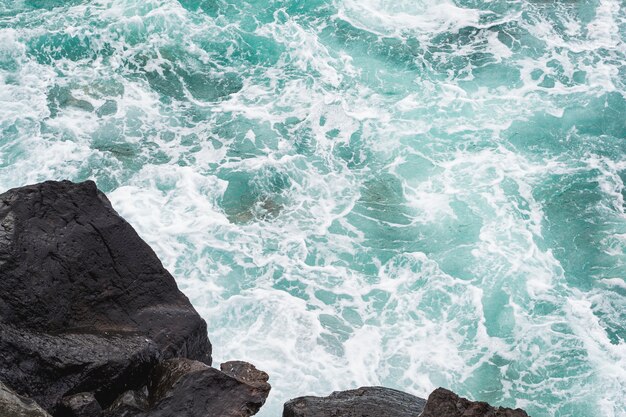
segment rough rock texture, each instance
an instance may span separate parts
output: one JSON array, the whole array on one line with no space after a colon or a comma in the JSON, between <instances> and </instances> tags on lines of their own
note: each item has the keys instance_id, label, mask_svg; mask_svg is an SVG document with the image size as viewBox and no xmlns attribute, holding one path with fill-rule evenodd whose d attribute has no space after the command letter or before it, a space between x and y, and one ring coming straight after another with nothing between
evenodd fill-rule
<instances>
[{"instance_id":1,"label":"rough rock texture","mask_svg":"<svg viewBox=\"0 0 626 417\"><path fill-rule=\"evenodd\" d=\"M363 387L353 390L335 392L327 397L315 397L311 396L295 398L284 404L283 417L413 417L418 417L422 411L426 402L425 400L403 392L383 387Z\"/></svg>"},{"instance_id":2,"label":"rough rock texture","mask_svg":"<svg viewBox=\"0 0 626 417\"><path fill-rule=\"evenodd\" d=\"M231 368L236 370L232 376L199 362L186 359L170 359L160 364L155 368L148 385L147 402L142 393L132 392L125 393L104 413L108 417L247 417L254 415L264 403L271 388L267 382L267 374L244 362L238 362Z\"/></svg>"},{"instance_id":3,"label":"rough rock texture","mask_svg":"<svg viewBox=\"0 0 626 417\"><path fill-rule=\"evenodd\" d=\"M527 413L520 409L513 409L497 407L493 407L484 402L473 402L461 397L450 391L443 388L438 388L430 394L425 408L423 414L419 417L528 417Z\"/></svg>"},{"instance_id":4,"label":"rough rock texture","mask_svg":"<svg viewBox=\"0 0 626 417\"><path fill-rule=\"evenodd\" d=\"M129 417L145 415L145 411L149 409L147 389L145 386L142 390L137 390L127 391L120 396L104 413L103 416L108 417Z\"/></svg>"},{"instance_id":5,"label":"rough rock texture","mask_svg":"<svg viewBox=\"0 0 626 417\"><path fill-rule=\"evenodd\" d=\"M103 410L92 393L88 392L89 393L82 393L76 394L63 398L56 414L62 417L99 417Z\"/></svg>"},{"instance_id":6,"label":"rough rock texture","mask_svg":"<svg viewBox=\"0 0 626 417\"><path fill-rule=\"evenodd\" d=\"M271 388L270 384L268 382L269 377L267 373L259 370L251 364L243 361L228 361L220 365L220 370L224 373L248 385L257 389L266 396L268 395Z\"/></svg>"},{"instance_id":7,"label":"rough rock texture","mask_svg":"<svg viewBox=\"0 0 626 417\"><path fill-rule=\"evenodd\" d=\"M118 392L144 382L152 367L157 363L159 352L155 344L144 336L138 336L125 333L93 334L79 333L57 334L36 333L0 323L0 378L19 386L20 392L30 396L52 412L61 398L74 392L93 391L98 399L105 404L113 400Z\"/></svg>"},{"instance_id":8,"label":"rough rock texture","mask_svg":"<svg viewBox=\"0 0 626 417\"><path fill-rule=\"evenodd\" d=\"M49 411L54 412L63 397L82 392L93 392L101 406L106 407L122 392L142 386L157 360L175 357L185 357L211 364L211 346L207 338L206 323L200 318L152 250L115 211L105 196L90 181L78 184L65 181L43 183L11 190L0 195L0 378L18 393L32 398Z\"/></svg>"},{"instance_id":9,"label":"rough rock texture","mask_svg":"<svg viewBox=\"0 0 626 417\"><path fill-rule=\"evenodd\" d=\"M0 417L50 417L50 415L40 407L32 400L19 396L8 387L1 382L0 383Z\"/></svg>"}]
</instances>

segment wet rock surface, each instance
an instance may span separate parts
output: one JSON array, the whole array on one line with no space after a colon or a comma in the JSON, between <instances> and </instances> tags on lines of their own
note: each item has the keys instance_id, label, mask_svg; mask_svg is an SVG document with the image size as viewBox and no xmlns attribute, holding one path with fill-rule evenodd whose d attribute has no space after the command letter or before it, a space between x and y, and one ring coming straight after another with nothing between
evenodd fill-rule
<instances>
[{"instance_id":1,"label":"wet rock surface","mask_svg":"<svg viewBox=\"0 0 626 417\"><path fill-rule=\"evenodd\" d=\"M335 392L327 397L318 397L310 396L295 398L284 404L283 417L388 417L392 416L399 417L418 417L422 411L426 402L424 399L397 390L381 387L363 387L353 390Z\"/></svg>"},{"instance_id":2,"label":"wet rock surface","mask_svg":"<svg viewBox=\"0 0 626 417\"><path fill-rule=\"evenodd\" d=\"M237 378L197 361L179 358L165 361L156 366L147 387L147 395L135 392L124 393L106 412L106 417L163 417L170 416L193 417L248 417L254 415L264 403L269 393L270 387L267 381L267 374L244 362L237 362L237 369L245 374L245 378Z\"/></svg>"},{"instance_id":3,"label":"wet rock surface","mask_svg":"<svg viewBox=\"0 0 626 417\"><path fill-rule=\"evenodd\" d=\"M443 388L438 388L429 395L424 411L420 417L530 417L523 410L498 407L493 407L484 402L472 402L467 399L460 397L451 391Z\"/></svg>"}]
</instances>

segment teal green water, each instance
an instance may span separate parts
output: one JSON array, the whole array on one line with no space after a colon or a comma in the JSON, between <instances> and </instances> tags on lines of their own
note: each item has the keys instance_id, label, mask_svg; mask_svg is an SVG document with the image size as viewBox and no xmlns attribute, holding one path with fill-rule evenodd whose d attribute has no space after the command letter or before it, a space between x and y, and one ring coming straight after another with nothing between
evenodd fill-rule
<instances>
[{"instance_id":1,"label":"teal green water","mask_svg":"<svg viewBox=\"0 0 626 417\"><path fill-rule=\"evenodd\" d=\"M285 399L301 394L323 394L360 385L386 385L424 396L441 385L472 398L525 409L534 417L626 417L626 63L626 8L621 0L248 0L5 0L0 3L0 189L48 179L95 180L117 208L151 244L208 323L216 361L245 358L270 373L273 391L260 416L278 416Z\"/></svg>"}]
</instances>

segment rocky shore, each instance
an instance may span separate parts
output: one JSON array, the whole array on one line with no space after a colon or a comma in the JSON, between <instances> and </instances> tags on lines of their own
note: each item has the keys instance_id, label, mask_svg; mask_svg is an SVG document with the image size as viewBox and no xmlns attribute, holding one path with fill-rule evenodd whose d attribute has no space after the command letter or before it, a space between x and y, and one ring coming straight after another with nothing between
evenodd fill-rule
<instances>
[{"instance_id":1,"label":"rocky shore","mask_svg":"<svg viewBox=\"0 0 626 417\"><path fill-rule=\"evenodd\" d=\"M238 361L222 363L219 369L212 367L211 347L205 322L198 314L154 253L129 224L117 214L104 194L92 183L49 182L8 190L0 196L0 417L159 417L174 416L197 417L247 417L259 412L270 391L269 376L249 363ZM485 403L468 401L443 388L437 389L426 400L395 390L379 387L364 387L353 390L334 393L327 397L299 397L285 403L283 417L383 417L528 417L524 411L492 407Z\"/></svg>"}]
</instances>

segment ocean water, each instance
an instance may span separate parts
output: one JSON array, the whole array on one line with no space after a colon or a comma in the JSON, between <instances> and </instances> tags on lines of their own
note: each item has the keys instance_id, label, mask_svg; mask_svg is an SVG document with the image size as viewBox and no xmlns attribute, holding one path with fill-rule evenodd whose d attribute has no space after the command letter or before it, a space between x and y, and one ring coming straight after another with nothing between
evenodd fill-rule
<instances>
[{"instance_id":1,"label":"ocean water","mask_svg":"<svg viewBox=\"0 0 626 417\"><path fill-rule=\"evenodd\" d=\"M442 385L473 399L526 409L532 417L624 417L626 408L626 3L618 0L0 0L0 190L48 179L95 180L117 209L153 247L208 324L216 363L232 359L248 360L269 373L273 390L260 417L279 416L287 398L367 385L385 385L426 397L432 389Z\"/></svg>"}]
</instances>

